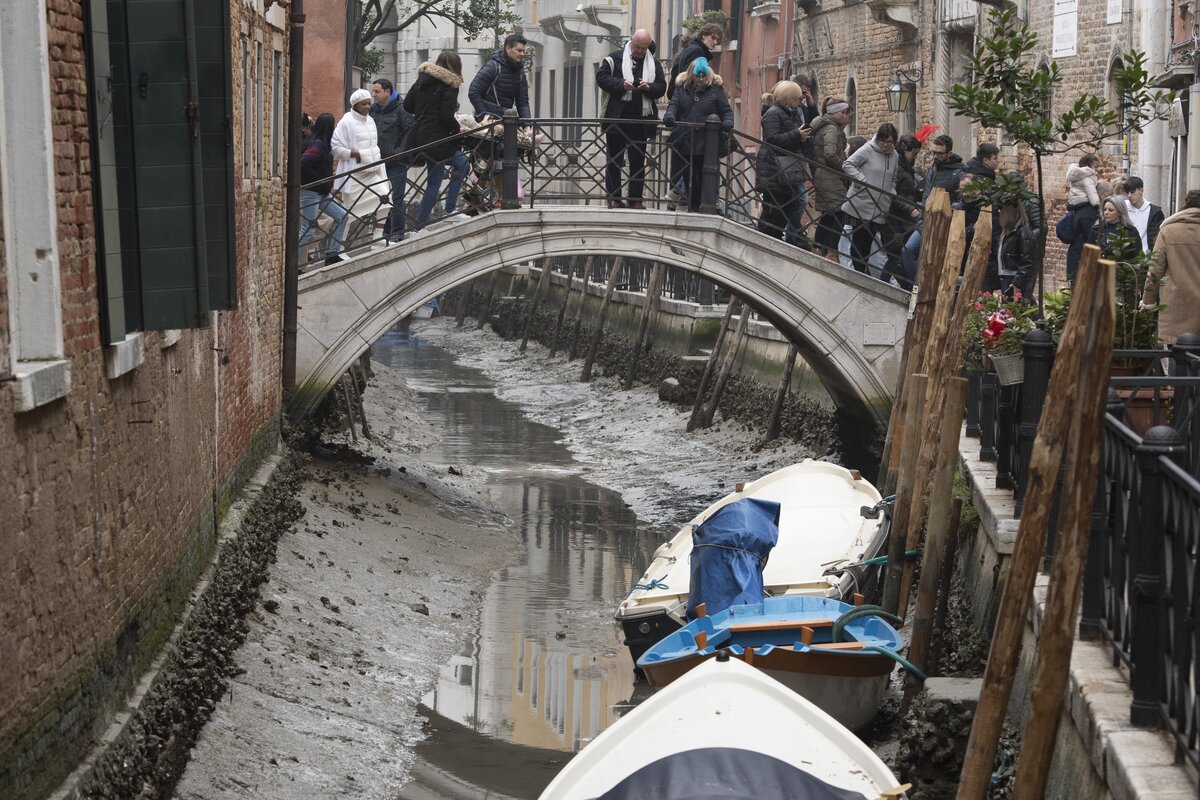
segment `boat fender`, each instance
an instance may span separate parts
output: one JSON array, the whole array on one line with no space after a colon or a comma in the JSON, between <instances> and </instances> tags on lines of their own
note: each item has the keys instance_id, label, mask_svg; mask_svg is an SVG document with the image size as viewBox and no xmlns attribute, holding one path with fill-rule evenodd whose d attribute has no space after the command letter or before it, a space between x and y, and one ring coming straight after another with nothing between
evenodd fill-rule
<instances>
[{"instance_id":1,"label":"boat fender","mask_svg":"<svg viewBox=\"0 0 1200 800\"><path fill-rule=\"evenodd\" d=\"M728 662L730 659L730 652L726 649L721 649L716 655L716 661L721 662Z\"/></svg>"},{"instance_id":2,"label":"boat fender","mask_svg":"<svg viewBox=\"0 0 1200 800\"><path fill-rule=\"evenodd\" d=\"M850 609L839 616L833 623L831 633L831 641L835 643L842 641L841 635L847 624L860 617L871 616L877 616L897 627L903 626L903 619L886 611L879 606L871 605L862 605Z\"/></svg>"}]
</instances>

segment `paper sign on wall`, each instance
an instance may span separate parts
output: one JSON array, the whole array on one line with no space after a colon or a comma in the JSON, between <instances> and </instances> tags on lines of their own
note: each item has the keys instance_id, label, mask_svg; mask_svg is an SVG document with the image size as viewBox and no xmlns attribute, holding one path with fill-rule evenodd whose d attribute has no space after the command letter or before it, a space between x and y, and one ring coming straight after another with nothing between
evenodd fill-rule
<instances>
[{"instance_id":1,"label":"paper sign on wall","mask_svg":"<svg viewBox=\"0 0 1200 800\"><path fill-rule=\"evenodd\" d=\"M1054 8L1053 31L1053 44L1052 57L1057 58L1076 56L1078 19L1077 14L1077 0L1056 0Z\"/></svg>"},{"instance_id":2,"label":"paper sign on wall","mask_svg":"<svg viewBox=\"0 0 1200 800\"><path fill-rule=\"evenodd\" d=\"M1106 23L1110 25L1113 24L1118 24L1122 21L1123 13L1123 0L1107 0L1107 12Z\"/></svg>"}]
</instances>

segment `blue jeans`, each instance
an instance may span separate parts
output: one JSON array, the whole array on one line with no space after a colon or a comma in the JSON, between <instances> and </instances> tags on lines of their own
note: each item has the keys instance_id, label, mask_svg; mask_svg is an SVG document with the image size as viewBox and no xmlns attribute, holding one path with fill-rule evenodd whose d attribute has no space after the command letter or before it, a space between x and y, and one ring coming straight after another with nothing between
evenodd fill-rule
<instances>
[{"instance_id":1,"label":"blue jeans","mask_svg":"<svg viewBox=\"0 0 1200 800\"><path fill-rule=\"evenodd\" d=\"M297 246L302 249L314 236L318 230L316 220L323 212L335 222L321 249L321 256L339 253L343 250L343 242L350 215L330 194L320 194L310 190L300 189L300 234Z\"/></svg>"},{"instance_id":2,"label":"blue jeans","mask_svg":"<svg viewBox=\"0 0 1200 800\"><path fill-rule=\"evenodd\" d=\"M919 257L922 239L922 227L918 227L911 233L902 250L901 259L903 272L910 282L915 282L917 274Z\"/></svg>"},{"instance_id":3,"label":"blue jeans","mask_svg":"<svg viewBox=\"0 0 1200 800\"><path fill-rule=\"evenodd\" d=\"M408 167L393 161L386 164L386 172L391 192L391 209L384 225L384 238L390 240L397 240L402 239L405 231L405 219L406 215L405 202L407 183L407 173Z\"/></svg>"},{"instance_id":4,"label":"blue jeans","mask_svg":"<svg viewBox=\"0 0 1200 800\"><path fill-rule=\"evenodd\" d=\"M446 163L437 163L427 160L426 167L428 173L427 184L417 212L416 226L422 225L432 212L437 200L445 173ZM447 159L452 171L446 195L445 208L447 214L453 214L456 208L459 194L469 168L469 160L464 152L457 150Z\"/></svg>"}]
</instances>

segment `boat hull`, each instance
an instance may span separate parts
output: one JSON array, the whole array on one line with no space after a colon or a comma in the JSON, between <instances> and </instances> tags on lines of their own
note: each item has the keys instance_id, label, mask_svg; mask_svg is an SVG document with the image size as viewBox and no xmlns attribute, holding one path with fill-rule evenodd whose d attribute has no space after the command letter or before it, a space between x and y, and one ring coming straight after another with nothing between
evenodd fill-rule
<instances>
[{"instance_id":1,"label":"boat hull","mask_svg":"<svg viewBox=\"0 0 1200 800\"><path fill-rule=\"evenodd\" d=\"M811 702L850 730L861 730L875 717L883 700L895 663L890 657L859 654L841 657L824 653L798 653L777 649L766 655L755 655L749 662L777 681ZM661 689L709 659L714 658L714 653L679 660L659 665L641 667L651 688Z\"/></svg>"},{"instance_id":2,"label":"boat hull","mask_svg":"<svg viewBox=\"0 0 1200 800\"><path fill-rule=\"evenodd\" d=\"M900 800L905 797L893 773L863 742L814 705L761 672L735 660L724 663L717 659L708 661L629 712L573 757L545 790L539 800L590 800L611 795L667 798L700 796L694 786L696 772L703 772L712 753L736 755L740 751L775 759L833 787L868 799L883 795ZM721 788L733 789L729 796L744 796L762 774L732 780L723 763L705 784L706 796L721 796ZM638 777L654 770L655 766L692 753L705 761L667 777L661 769L639 784ZM798 781L769 796L808 797Z\"/></svg>"}]
</instances>

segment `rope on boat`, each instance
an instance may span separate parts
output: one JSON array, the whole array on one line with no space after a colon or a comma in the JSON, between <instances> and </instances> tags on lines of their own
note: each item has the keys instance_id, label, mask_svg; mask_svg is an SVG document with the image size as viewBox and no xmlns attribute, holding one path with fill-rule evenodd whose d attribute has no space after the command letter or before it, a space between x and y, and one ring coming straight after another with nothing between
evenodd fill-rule
<instances>
[{"instance_id":1,"label":"rope on boat","mask_svg":"<svg viewBox=\"0 0 1200 800\"><path fill-rule=\"evenodd\" d=\"M831 633L831 641L835 643L842 641L841 636L844 629L849 623L860 617L873 616L878 617L898 627L903 626L903 619L875 605L862 605L850 609L840 615L833 623Z\"/></svg>"},{"instance_id":2,"label":"rope on boat","mask_svg":"<svg viewBox=\"0 0 1200 800\"><path fill-rule=\"evenodd\" d=\"M889 558L886 554L868 559L850 566L868 565L870 566L886 564ZM904 556L905 559L915 559L921 556L924 551L920 548L905 551Z\"/></svg>"},{"instance_id":3,"label":"rope on boat","mask_svg":"<svg viewBox=\"0 0 1200 800\"><path fill-rule=\"evenodd\" d=\"M669 589L668 585L665 581L665 575L663 578L653 579L648 583L640 583L636 584L631 588L634 590L640 590Z\"/></svg>"},{"instance_id":4,"label":"rope on boat","mask_svg":"<svg viewBox=\"0 0 1200 800\"><path fill-rule=\"evenodd\" d=\"M899 653L889 648L877 645L868 645L862 650L875 652L889 657L898 663L914 677L920 681L924 682L927 677L925 673Z\"/></svg>"}]
</instances>

